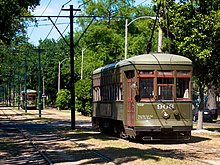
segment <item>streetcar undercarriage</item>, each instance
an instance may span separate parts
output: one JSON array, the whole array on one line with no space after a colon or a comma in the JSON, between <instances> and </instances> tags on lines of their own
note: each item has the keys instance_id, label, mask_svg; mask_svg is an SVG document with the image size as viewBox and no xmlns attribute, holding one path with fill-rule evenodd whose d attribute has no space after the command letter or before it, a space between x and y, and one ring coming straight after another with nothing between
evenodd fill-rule
<instances>
[{"instance_id":1,"label":"streetcar undercarriage","mask_svg":"<svg viewBox=\"0 0 220 165\"><path fill-rule=\"evenodd\" d=\"M131 127L124 127L123 122L119 120L116 120L104 118L93 117L92 120L93 127L97 129L101 132L112 132L118 135L122 138L125 139L129 138L132 139L141 139L145 141L160 140L189 140L191 136L191 131L192 127L190 126L175 126L171 127L151 126Z\"/></svg>"}]
</instances>

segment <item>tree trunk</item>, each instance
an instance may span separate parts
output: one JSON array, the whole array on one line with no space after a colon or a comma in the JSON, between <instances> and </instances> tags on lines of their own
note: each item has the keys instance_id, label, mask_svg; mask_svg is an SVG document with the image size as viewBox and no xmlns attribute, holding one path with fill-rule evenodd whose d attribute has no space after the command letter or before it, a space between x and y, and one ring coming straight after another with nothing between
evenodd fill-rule
<instances>
[{"instance_id":1,"label":"tree trunk","mask_svg":"<svg viewBox=\"0 0 220 165\"><path fill-rule=\"evenodd\" d=\"M213 82L213 81L209 83L208 86L208 94L207 107L212 113L212 115L213 119L217 119L218 118L217 107L216 99L216 95L217 91L216 93L216 88Z\"/></svg>"},{"instance_id":2,"label":"tree trunk","mask_svg":"<svg viewBox=\"0 0 220 165\"><path fill-rule=\"evenodd\" d=\"M202 83L200 83L199 87L200 89L200 93L199 91L200 95L200 101L199 106L198 117L197 130L203 129L203 115L204 101L203 102L204 98L204 94L203 87Z\"/></svg>"},{"instance_id":3,"label":"tree trunk","mask_svg":"<svg viewBox=\"0 0 220 165\"><path fill-rule=\"evenodd\" d=\"M216 109L216 88L214 84L212 83L214 82L210 82L208 86L208 93L207 108L211 110L213 109Z\"/></svg>"}]
</instances>

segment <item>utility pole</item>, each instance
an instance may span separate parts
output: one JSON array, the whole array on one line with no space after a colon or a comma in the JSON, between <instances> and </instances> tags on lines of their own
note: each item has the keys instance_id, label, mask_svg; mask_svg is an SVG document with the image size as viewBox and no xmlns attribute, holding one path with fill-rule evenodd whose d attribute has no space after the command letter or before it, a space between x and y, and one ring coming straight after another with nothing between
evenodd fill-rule
<instances>
[{"instance_id":1,"label":"utility pole","mask_svg":"<svg viewBox=\"0 0 220 165\"><path fill-rule=\"evenodd\" d=\"M25 60L24 69L25 67L24 79L25 83L24 81L24 99L23 97L24 101L25 113L27 113L27 62L26 57L25 55Z\"/></svg>"},{"instance_id":2,"label":"utility pole","mask_svg":"<svg viewBox=\"0 0 220 165\"><path fill-rule=\"evenodd\" d=\"M38 48L38 103L39 117L41 117L41 103L42 105L41 100L41 64L40 53L41 49L40 51L40 45Z\"/></svg>"},{"instance_id":3,"label":"utility pole","mask_svg":"<svg viewBox=\"0 0 220 165\"><path fill-rule=\"evenodd\" d=\"M70 12L70 16L22 16L25 17L48 17L51 21L64 40L67 44L68 45L70 45L70 64L71 70L70 68L71 76L70 88L71 96L71 128L74 129L75 129L75 95L74 78L74 46L73 29L73 21L74 17L91 17L93 18L90 23L85 30L81 36L78 40L77 42L76 40L76 46L80 40L87 30L93 21L97 16L73 16L73 11L81 11L81 9L73 9L73 5L70 5L70 9L61 9L64 11L68 11ZM70 19L70 44L68 44L62 34L50 18L52 17L69 17ZM102 17L103 19L103 16L99 16Z\"/></svg>"},{"instance_id":4,"label":"utility pole","mask_svg":"<svg viewBox=\"0 0 220 165\"><path fill-rule=\"evenodd\" d=\"M20 110L20 70L19 68L18 75L18 110Z\"/></svg>"},{"instance_id":5,"label":"utility pole","mask_svg":"<svg viewBox=\"0 0 220 165\"><path fill-rule=\"evenodd\" d=\"M74 76L74 42L73 29L74 31L73 26L73 21L74 17L73 15L73 11L82 11L79 9L73 9L73 5L70 5L70 9L61 9L65 11L70 11L70 63L71 71L70 69L71 73L71 80L70 84L71 100L70 102L71 106L71 127L74 131L75 127L75 93Z\"/></svg>"}]
</instances>

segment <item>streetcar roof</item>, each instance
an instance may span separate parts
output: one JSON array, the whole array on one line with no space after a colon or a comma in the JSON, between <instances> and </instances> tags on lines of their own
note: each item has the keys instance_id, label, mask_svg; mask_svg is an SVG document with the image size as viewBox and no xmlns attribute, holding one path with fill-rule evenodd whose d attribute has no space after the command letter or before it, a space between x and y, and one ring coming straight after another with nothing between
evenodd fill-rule
<instances>
[{"instance_id":1,"label":"streetcar roof","mask_svg":"<svg viewBox=\"0 0 220 165\"><path fill-rule=\"evenodd\" d=\"M189 59L183 56L173 54L159 53L151 53L149 54L144 54L132 57L125 60L120 61L115 63L113 63L97 69L93 71L93 74L95 74L107 69L115 68L124 66L128 65L141 64L139 65L143 64L150 65L148 64L161 65L192 65L192 61Z\"/></svg>"}]
</instances>

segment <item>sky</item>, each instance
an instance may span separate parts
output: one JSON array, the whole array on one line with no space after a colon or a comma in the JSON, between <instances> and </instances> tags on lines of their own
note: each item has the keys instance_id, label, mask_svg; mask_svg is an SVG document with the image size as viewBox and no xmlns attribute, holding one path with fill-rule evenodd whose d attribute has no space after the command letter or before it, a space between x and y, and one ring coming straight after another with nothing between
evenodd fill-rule
<instances>
[{"instance_id":1,"label":"sky","mask_svg":"<svg viewBox=\"0 0 220 165\"><path fill-rule=\"evenodd\" d=\"M52 24L50 20L49 21L47 17L35 17L38 21L38 27L34 26L34 22L30 24L27 30L27 36L29 39L28 41L36 46L40 45L39 44L39 40L50 39L54 38L52 39L56 40L60 39L60 34ZM68 9L69 5L73 5L73 8L78 8L78 7L81 3L78 2L78 0L41 0L40 2L40 6L35 7L37 8L31 13L36 16L55 16L59 15L64 16L69 16L69 12L67 11L61 11L62 6L64 5L63 9ZM68 27L69 22L69 18L67 17L65 18L58 18L60 19L55 18L51 18L56 25L60 32L64 35L68 33L69 31L69 25ZM136 0L136 5L141 5L139 4L145 5L150 4L151 0Z\"/></svg>"}]
</instances>

